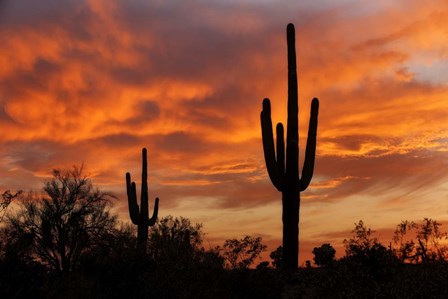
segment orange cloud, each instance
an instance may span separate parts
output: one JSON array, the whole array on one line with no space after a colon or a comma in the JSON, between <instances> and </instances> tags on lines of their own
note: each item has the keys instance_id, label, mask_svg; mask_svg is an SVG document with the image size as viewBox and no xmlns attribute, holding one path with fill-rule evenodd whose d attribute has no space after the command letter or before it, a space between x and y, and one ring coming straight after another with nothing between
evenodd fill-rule
<instances>
[{"instance_id":1,"label":"orange cloud","mask_svg":"<svg viewBox=\"0 0 448 299\"><path fill-rule=\"evenodd\" d=\"M0 11L0 66L0 189L38 189L52 168L84 163L96 184L118 194L117 211L126 220L124 174L127 170L139 179L141 147L148 147L151 193L161 198L161 215L180 213L203 222L213 241L240 234L262 234L273 251L281 240L281 196L269 182L264 166L259 119L262 98L271 98L273 122L286 121L286 71L285 24L290 21L296 24L299 80L301 147L305 144L311 98L318 96L321 102L316 169L312 185L302 196L301 241L305 251L329 238L332 232L347 232L359 218L371 219L373 225L399 222L403 214L420 215L415 206L431 217L445 211L447 171L448 85L443 78L448 66L447 3L441 0L426 1L423 7L419 1L367 1L276 3L252 4L246 1L227 3L184 1L180 3L133 1L40 1L40 6L32 9L23 1L5 1Z\"/></svg>"}]
</instances>

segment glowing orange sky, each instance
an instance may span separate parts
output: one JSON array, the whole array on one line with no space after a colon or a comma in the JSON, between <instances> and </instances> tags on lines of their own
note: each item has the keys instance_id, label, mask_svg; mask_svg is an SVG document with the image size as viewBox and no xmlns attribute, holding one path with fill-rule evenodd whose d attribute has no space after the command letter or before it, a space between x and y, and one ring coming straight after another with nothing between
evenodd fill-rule
<instances>
[{"instance_id":1,"label":"glowing orange sky","mask_svg":"<svg viewBox=\"0 0 448 299\"><path fill-rule=\"evenodd\" d=\"M286 55L285 26L290 22L295 23L299 74L300 122L301 137L305 138L311 97L318 97L321 102L319 119L317 159L314 178L309 189L303 193L300 220L301 262L309 258L313 247L328 241L339 248L356 221L362 218L368 226L384 232L381 241L390 242L389 230L404 219L415 220L429 217L448 222L448 2L444 0L344 1L198 1L110 1L55 1L7 0L0 3L0 191L7 189L38 190L54 168L84 163L95 184L119 196L114 208L127 221L124 173L130 171L135 179L140 176L141 148L148 147L150 170L150 194L161 198L159 216L183 216L204 224L207 244L245 235L261 235L271 251L281 244L281 194L271 185L264 166L259 119L262 98L271 98L274 123L286 120Z\"/></svg>"}]
</instances>

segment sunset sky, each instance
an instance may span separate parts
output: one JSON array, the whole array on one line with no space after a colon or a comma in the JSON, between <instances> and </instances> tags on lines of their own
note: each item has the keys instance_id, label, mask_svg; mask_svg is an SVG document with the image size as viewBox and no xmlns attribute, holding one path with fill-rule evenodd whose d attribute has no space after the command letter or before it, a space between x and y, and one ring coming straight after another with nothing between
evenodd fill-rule
<instances>
[{"instance_id":1,"label":"sunset sky","mask_svg":"<svg viewBox=\"0 0 448 299\"><path fill-rule=\"evenodd\" d=\"M169 215L186 217L204 224L205 246L222 244L225 239L250 235L262 236L271 251L281 244L281 195L271 184L265 168L261 139L260 116L262 98L271 98L273 123L286 121L287 78L286 73L286 24L295 23L299 87L301 153L305 144L311 98L318 97L320 102L316 166L311 186L302 194L300 224L300 264L310 258L313 246L330 243L343 255L342 242L360 219L377 231L381 241L388 244L396 224L405 219L414 220L430 217L446 224L441 227L448 231L448 0L418 0L304 0L300 1L258 0L131 0L127 1L109 0L0 0L0 193L6 189L40 190L54 168L66 168L84 163L86 172L101 190L113 192L119 199L114 201L114 209L124 221L129 221L125 193L125 173L129 170L140 187L142 146L148 148L151 214L155 195L160 198L159 218Z\"/></svg>"}]
</instances>

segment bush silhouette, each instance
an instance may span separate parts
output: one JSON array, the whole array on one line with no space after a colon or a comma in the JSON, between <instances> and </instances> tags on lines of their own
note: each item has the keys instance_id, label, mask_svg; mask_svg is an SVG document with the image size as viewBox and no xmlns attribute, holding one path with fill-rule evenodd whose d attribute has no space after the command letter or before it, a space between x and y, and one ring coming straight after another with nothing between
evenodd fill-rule
<instances>
[{"instance_id":1,"label":"bush silhouette","mask_svg":"<svg viewBox=\"0 0 448 299\"><path fill-rule=\"evenodd\" d=\"M202 224L191 224L189 219L182 217L174 217L170 215L159 220L157 220L150 233L148 251L151 258L159 263L169 263L176 264L179 266L191 262L195 254L200 250L200 246L202 243Z\"/></svg>"},{"instance_id":2,"label":"bush silhouette","mask_svg":"<svg viewBox=\"0 0 448 299\"><path fill-rule=\"evenodd\" d=\"M314 256L313 259L316 265L321 266L328 266L332 265L335 261L335 255L336 251L335 250L330 244L326 243L319 247L315 247L312 252Z\"/></svg>"},{"instance_id":3,"label":"bush silhouette","mask_svg":"<svg viewBox=\"0 0 448 299\"><path fill-rule=\"evenodd\" d=\"M280 246L278 248L270 253L270 258L272 259L272 263L275 269L282 269L283 267L283 248L284 247Z\"/></svg>"},{"instance_id":4,"label":"bush silhouette","mask_svg":"<svg viewBox=\"0 0 448 299\"><path fill-rule=\"evenodd\" d=\"M247 235L240 239L229 239L224 242L222 249L226 264L229 269L248 269L254 262L259 256L268 247L261 243L262 239L261 237L252 237Z\"/></svg>"},{"instance_id":5,"label":"bush silhouette","mask_svg":"<svg viewBox=\"0 0 448 299\"><path fill-rule=\"evenodd\" d=\"M424 218L420 224L413 221L409 221L405 220L398 224L395 231L393 239L396 246L394 252L401 262L420 263L426 263L443 262L447 261L448 246L443 244L448 235L446 232L442 232L440 228L442 224L435 220L428 218Z\"/></svg>"}]
</instances>

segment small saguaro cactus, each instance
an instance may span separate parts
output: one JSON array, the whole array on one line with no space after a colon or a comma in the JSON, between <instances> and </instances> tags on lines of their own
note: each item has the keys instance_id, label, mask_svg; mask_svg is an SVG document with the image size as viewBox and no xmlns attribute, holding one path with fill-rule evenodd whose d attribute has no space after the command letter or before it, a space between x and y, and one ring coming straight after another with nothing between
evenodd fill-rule
<instances>
[{"instance_id":1,"label":"small saguaro cactus","mask_svg":"<svg viewBox=\"0 0 448 299\"><path fill-rule=\"evenodd\" d=\"M147 152L146 148L142 148L142 161L143 159L142 168L141 197L140 208L137 202L136 182L131 182L131 176L129 172L126 173L126 182L129 212L132 223L138 226L137 245L139 251L146 252L148 236L148 228L154 225L157 219L159 199L156 196L153 214L151 218L149 218L148 194L147 171Z\"/></svg>"},{"instance_id":2,"label":"small saguaro cactus","mask_svg":"<svg viewBox=\"0 0 448 299\"><path fill-rule=\"evenodd\" d=\"M301 178L298 171L299 155L298 106L298 90L295 45L295 32L293 24L288 24L287 29L288 75L288 90L286 152L286 162L285 159L285 152L284 129L282 123L278 123L276 127L277 136L276 145L277 156L275 152L271 116L271 110L269 98L263 99L263 108L261 114L262 139L263 143L265 161L269 176L273 184L282 194L283 247L283 268L287 270L296 270L298 265L299 237L299 224L300 192L304 191L308 186L313 175L315 156L318 115L319 102L317 98L312 99L308 136L306 147L306 152Z\"/></svg>"}]
</instances>

